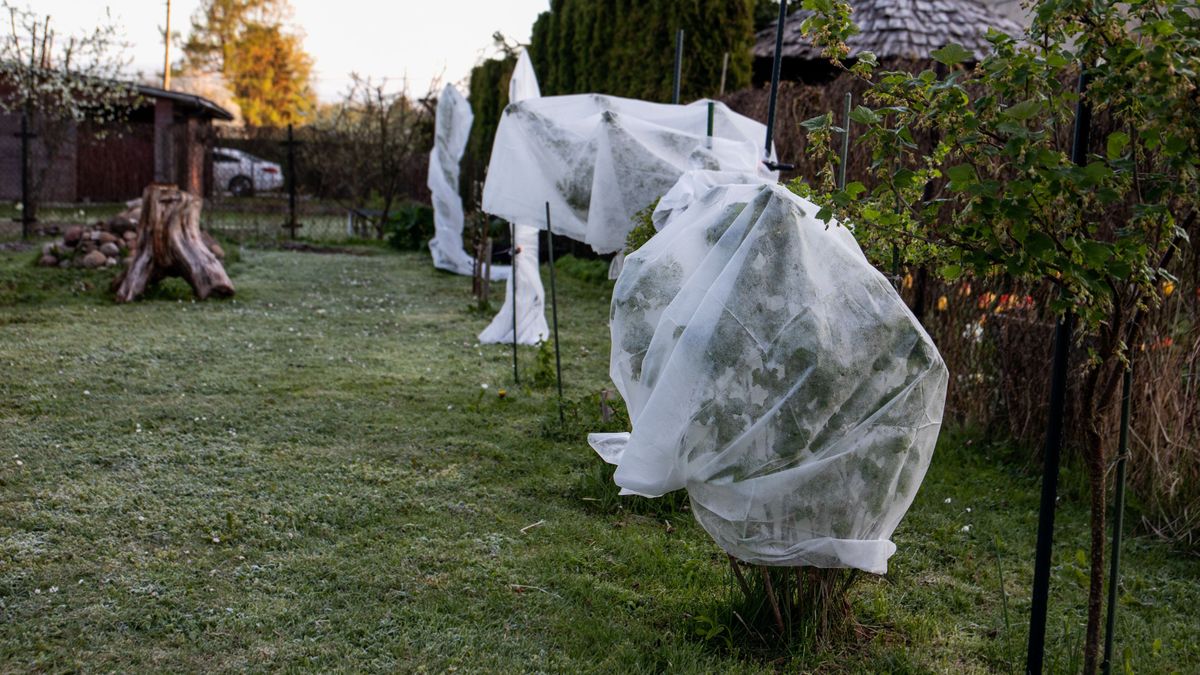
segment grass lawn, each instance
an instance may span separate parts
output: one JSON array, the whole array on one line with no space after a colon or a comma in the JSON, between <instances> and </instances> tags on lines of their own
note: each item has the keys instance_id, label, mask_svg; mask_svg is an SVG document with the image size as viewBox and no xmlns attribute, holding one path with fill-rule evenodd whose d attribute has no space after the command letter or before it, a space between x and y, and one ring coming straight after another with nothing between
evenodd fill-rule
<instances>
[{"instance_id":1,"label":"grass lawn","mask_svg":"<svg viewBox=\"0 0 1200 675\"><path fill-rule=\"evenodd\" d=\"M234 239L267 239L284 237L287 233L281 225L286 219L287 208L286 195L278 191L251 198L238 198L223 194L208 199L202 215L202 226L209 231ZM303 224L299 234L308 239L326 241L347 239L345 210L332 202L321 202L308 198L300 200L298 220ZM104 202L100 203L50 203L39 208L36 228L43 225L55 225L61 227L73 225L89 225L98 221L104 221L126 209L125 202ZM19 203L3 201L0 205L0 242L19 240L21 231Z\"/></svg>"},{"instance_id":2,"label":"grass lawn","mask_svg":"<svg viewBox=\"0 0 1200 675\"><path fill-rule=\"evenodd\" d=\"M925 485L894 539L899 547L887 576L860 582L853 601L868 638L826 654L763 655L759 649L729 649L726 632L702 639L696 629L722 616L732 585L726 559L683 508L613 500L583 433L598 425L596 394L608 381L607 288L560 276L563 360L570 419L560 431L552 390L511 387L510 350L475 344L489 317L468 311L469 280L436 272L425 256L364 249L364 256L245 249L230 270L239 295L233 300L193 304L183 282L169 281L148 301L116 307L106 291L111 273L33 269L32 252L0 252L0 671L344 670L351 671L751 672L804 670L950 672L1022 670L1038 498L1037 473L1010 449L945 432ZM1132 536L1125 550L1117 651L1138 672L1200 672L1200 562L1146 537ZM1077 476L1068 472L1060 512L1054 575L1049 666L1062 673L1075 665L1083 630L1085 517ZM536 350L522 349L523 366L533 369Z\"/></svg>"}]
</instances>

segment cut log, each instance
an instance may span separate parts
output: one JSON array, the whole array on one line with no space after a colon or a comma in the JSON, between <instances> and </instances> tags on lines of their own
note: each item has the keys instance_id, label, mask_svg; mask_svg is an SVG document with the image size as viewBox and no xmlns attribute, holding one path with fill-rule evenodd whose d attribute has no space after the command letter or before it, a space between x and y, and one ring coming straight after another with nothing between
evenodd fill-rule
<instances>
[{"instance_id":1,"label":"cut log","mask_svg":"<svg viewBox=\"0 0 1200 675\"><path fill-rule=\"evenodd\" d=\"M148 286L168 276L178 276L187 281L198 299L203 300L211 296L226 297L233 295L234 288L219 259L208 242L216 243L200 230L201 199L172 185L151 184L144 192L132 259L123 272L114 282L117 302L130 302L141 296Z\"/></svg>"}]
</instances>

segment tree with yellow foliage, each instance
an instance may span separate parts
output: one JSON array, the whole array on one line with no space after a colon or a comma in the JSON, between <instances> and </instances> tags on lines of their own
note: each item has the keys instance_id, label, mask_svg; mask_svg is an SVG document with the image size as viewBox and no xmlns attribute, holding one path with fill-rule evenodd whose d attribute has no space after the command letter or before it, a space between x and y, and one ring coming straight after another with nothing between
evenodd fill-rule
<instances>
[{"instance_id":1,"label":"tree with yellow foliage","mask_svg":"<svg viewBox=\"0 0 1200 675\"><path fill-rule=\"evenodd\" d=\"M287 0L203 0L192 20L191 32L183 47L187 65L196 70L220 73L227 82L247 124L257 126L276 126L300 121L313 107L313 96L310 84L312 60L303 47L303 36L287 26L292 10Z\"/></svg>"}]
</instances>

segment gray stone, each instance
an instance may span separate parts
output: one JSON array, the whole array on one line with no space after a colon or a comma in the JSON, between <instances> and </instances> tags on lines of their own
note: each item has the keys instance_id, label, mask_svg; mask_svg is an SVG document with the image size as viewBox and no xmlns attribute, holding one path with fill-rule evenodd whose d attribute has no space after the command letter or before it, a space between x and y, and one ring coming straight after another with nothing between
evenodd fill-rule
<instances>
[{"instance_id":1,"label":"gray stone","mask_svg":"<svg viewBox=\"0 0 1200 675\"><path fill-rule=\"evenodd\" d=\"M81 226L73 226L68 228L64 234L63 241L68 246L74 247L82 238L84 231Z\"/></svg>"},{"instance_id":2,"label":"gray stone","mask_svg":"<svg viewBox=\"0 0 1200 675\"><path fill-rule=\"evenodd\" d=\"M91 269L98 268L106 263L107 257L99 251L91 251L81 259L82 266Z\"/></svg>"}]
</instances>

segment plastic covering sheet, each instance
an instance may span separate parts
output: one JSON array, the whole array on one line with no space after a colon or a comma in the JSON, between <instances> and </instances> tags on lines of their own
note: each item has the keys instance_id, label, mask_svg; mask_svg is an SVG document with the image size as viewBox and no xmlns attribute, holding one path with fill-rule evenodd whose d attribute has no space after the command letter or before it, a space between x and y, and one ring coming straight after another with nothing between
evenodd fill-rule
<instances>
[{"instance_id":1,"label":"plastic covering sheet","mask_svg":"<svg viewBox=\"0 0 1200 675\"><path fill-rule=\"evenodd\" d=\"M513 325L514 301L516 304L516 339L518 344L533 345L549 338L549 330L545 315L545 295L539 269L539 228L526 224L513 224L514 248L512 273L506 286L504 304L489 325L478 337L482 344L513 343ZM528 52L521 52L509 83L509 101L521 101L540 97L540 91ZM514 277L516 281L516 297L513 293Z\"/></svg>"},{"instance_id":2,"label":"plastic covering sheet","mask_svg":"<svg viewBox=\"0 0 1200 675\"><path fill-rule=\"evenodd\" d=\"M469 104L453 85L447 84L443 90L436 109L434 147L431 153L427 183L431 192L434 211L435 235L429 244L435 267L462 275L473 276L474 260L463 249L464 212L459 190L460 162L467 143L473 118ZM502 279L508 276L508 267L492 267L492 279Z\"/></svg>"},{"instance_id":3,"label":"plastic covering sheet","mask_svg":"<svg viewBox=\"0 0 1200 675\"><path fill-rule=\"evenodd\" d=\"M883 574L895 547L889 539L911 503L928 467L941 423L948 373L933 343L886 279L868 263L848 229L816 220L817 207L777 185L761 185L751 178L702 190L722 178L711 174L688 177L676 197L691 189L694 199L660 203L662 230L626 261L613 295L611 375L628 406L633 432L626 434L592 434L588 439L604 460L617 465L614 478L624 493L654 497L686 487L696 519L724 550L739 559L756 564L854 568Z\"/></svg>"},{"instance_id":4,"label":"plastic covering sheet","mask_svg":"<svg viewBox=\"0 0 1200 675\"><path fill-rule=\"evenodd\" d=\"M497 131L483 195L483 211L516 222L545 226L545 203L550 202L553 232L586 243L601 254L622 250L634 215L668 191L684 172L697 169L718 170L773 176L762 164L765 125L729 110L722 102L714 103L713 138L707 137L708 100L684 105L659 104L595 94L535 98L511 103L505 110Z\"/></svg>"}]
</instances>

